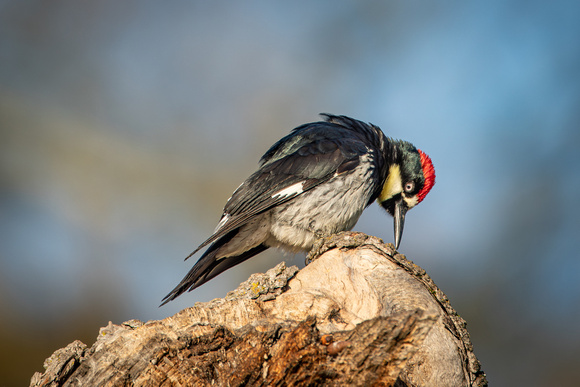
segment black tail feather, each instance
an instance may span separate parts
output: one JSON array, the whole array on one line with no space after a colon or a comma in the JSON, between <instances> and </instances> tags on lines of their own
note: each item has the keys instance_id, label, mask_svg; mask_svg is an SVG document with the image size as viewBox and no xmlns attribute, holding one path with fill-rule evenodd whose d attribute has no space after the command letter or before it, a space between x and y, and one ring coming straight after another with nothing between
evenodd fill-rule
<instances>
[{"instance_id":1,"label":"black tail feather","mask_svg":"<svg viewBox=\"0 0 580 387\"><path fill-rule=\"evenodd\" d=\"M220 246L216 246L212 245L202 256L182 280L168 295L163 298L161 306L162 306L173 300L185 292L190 291L200 286L226 270L270 248L262 243L256 247L252 248L237 256L216 259L215 256Z\"/></svg>"}]
</instances>

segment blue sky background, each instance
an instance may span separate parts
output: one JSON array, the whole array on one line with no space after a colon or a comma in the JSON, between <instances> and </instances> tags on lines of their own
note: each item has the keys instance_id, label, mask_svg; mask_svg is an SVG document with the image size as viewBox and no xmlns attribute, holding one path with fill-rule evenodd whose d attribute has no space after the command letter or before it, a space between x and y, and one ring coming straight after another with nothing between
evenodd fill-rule
<instances>
[{"instance_id":1,"label":"blue sky background","mask_svg":"<svg viewBox=\"0 0 580 387\"><path fill-rule=\"evenodd\" d=\"M0 356L0 384L8 386L25 384L53 351L78 338L91 345L100 326L132 319L162 319L196 302L221 297L254 272L266 270L282 259L301 266L304 258L271 251L254 258L160 309L159 302L192 266L181 261L211 233L231 192L255 169L258 159L270 145L297 125L317 120L320 112L344 114L379 125L389 136L410 141L433 157L438 182L425 201L409 213L400 250L430 274L468 324L475 350L493 386L573 386L580 376L577 365L580 354L580 212L577 202L580 195L580 7L575 1L369 2L336 1L250 2L56 1L0 1L0 342L5 351ZM392 219L374 204L365 212L355 229L392 241Z\"/></svg>"}]
</instances>

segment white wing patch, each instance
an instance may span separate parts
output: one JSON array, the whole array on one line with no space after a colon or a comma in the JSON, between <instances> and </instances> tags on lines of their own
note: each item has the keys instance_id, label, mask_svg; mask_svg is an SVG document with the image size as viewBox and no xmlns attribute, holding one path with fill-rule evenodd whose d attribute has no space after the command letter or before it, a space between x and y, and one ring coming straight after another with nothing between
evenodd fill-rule
<instances>
[{"instance_id":1,"label":"white wing patch","mask_svg":"<svg viewBox=\"0 0 580 387\"><path fill-rule=\"evenodd\" d=\"M215 229L214 232L215 233L221 228L225 225L230 218L230 215L226 213L224 213L218 224Z\"/></svg>"},{"instance_id":2,"label":"white wing patch","mask_svg":"<svg viewBox=\"0 0 580 387\"><path fill-rule=\"evenodd\" d=\"M275 199L281 197L295 195L301 194L303 191L303 183L305 182L300 182L292 185L272 195L271 198Z\"/></svg>"}]
</instances>

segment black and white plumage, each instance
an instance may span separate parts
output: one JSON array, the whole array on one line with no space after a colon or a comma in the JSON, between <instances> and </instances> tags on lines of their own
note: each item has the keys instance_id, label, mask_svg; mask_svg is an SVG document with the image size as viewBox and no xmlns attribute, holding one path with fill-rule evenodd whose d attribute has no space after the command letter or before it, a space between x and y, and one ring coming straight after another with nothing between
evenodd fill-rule
<instances>
[{"instance_id":1,"label":"black and white plumage","mask_svg":"<svg viewBox=\"0 0 580 387\"><path fill-rule=\"evenodd\" d=\"M224 207L223 214L213 234L192 253L188 258L209 244L209 247L177 287L166 296L162 305L174 299L186 291L191 291L226 270L271 247L278 247L294 252L310 250L317 238L353 228L364 209L376 199L393 215L399 210L399 231L395 220L397 248L406 210L421 201L434 183L434 172L430 159L425 163L422 158L424 154L409 143L388 139L378 127L344 116L325 115L326 121L310 123L298 127L271 147L261 159L259 169L238 187ZM424 172L425 167L431 167L432 177ZM402 187L410 181L413 186Z\"/></svg>"}]
</instances>

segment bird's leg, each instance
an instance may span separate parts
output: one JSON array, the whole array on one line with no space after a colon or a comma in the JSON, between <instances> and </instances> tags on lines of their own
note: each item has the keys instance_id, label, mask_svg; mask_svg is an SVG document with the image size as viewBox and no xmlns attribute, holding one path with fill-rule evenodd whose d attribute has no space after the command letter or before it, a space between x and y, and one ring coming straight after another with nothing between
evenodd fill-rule
<instances>
[{"instance_id":1,"label":"bird's leg","mask_svg":"<svg viewBox=\"0 0 580 387\"><path fill-rule=\"evenodd\" d=\"M325 242L326 235L319 231L313 231L316 237L312 247L307 255L305 259L305 265L307 265L314 261L320 255L319 251L324 244Z\"/></svg>"}]
</instances>

